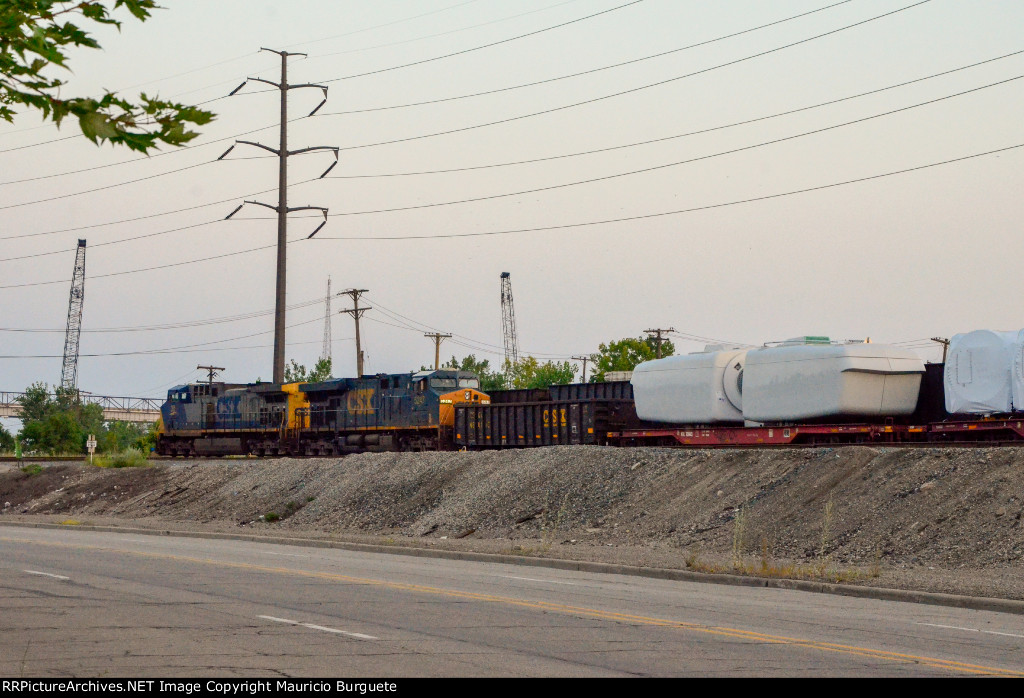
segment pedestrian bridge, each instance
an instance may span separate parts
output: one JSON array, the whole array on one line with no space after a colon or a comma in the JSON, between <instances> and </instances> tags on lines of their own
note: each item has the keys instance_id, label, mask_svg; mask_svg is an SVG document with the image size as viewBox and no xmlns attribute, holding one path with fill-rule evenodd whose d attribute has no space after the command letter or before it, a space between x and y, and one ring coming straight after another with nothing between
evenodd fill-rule
<instances>
[{"instance_id":1,"label":"pedestrian bridge","mask_svg":"<svg viewBox=\"0 0 1024 698\"><path fill-rule=\"evenodd\" d=\"M157 421L160 416L160 410L161 400L149 398L117 397L92 395L82 393L81 398L83 403L100 405L103 410L103 417L105 421L121 421L141 423L152 423ZM0 417L20 417L22 410L22 405L17 400L26 393L20 392L0 392Z\"/></svg>"}]
</instances>

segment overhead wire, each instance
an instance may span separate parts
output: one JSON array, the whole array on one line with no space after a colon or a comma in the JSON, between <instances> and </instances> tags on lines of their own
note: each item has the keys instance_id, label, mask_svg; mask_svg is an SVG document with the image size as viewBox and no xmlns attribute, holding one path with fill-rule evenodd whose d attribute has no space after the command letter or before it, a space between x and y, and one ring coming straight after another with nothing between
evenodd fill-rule
<instances>
[{"instance_id":1,"label":"overhead wire","mask_svg":"<svg viewBox=\"0 0 1024 698\"><path fill-rule=\"evenodd\" d=\"M325 83L337 82L389 72L445 59L508 43L582 22L596 17L601 16L644 2L646 0L630 0L629 2L598 12L537 30L478 46L407 63L321 81Z\"/></svg>"},{"instance_id":2,"label":"overhead wire","mask_svg":"<svg viewBox=\"0 0 1024 698\"><path fill-rule=\"evenodd\" d=\"M393 236L319 236L315 240L369 240L376 241L422 239L450 239L495 236L555 230L564 230L615 223L628 222L716 209L770 200L860 183L966 161L1024 147L1024 142L1014 145L926 164L853 179L778 193L683 209L600 220L538 227L456 234ZM92 276L93 280L182 266L247 254L276 247L276 245L267 245L234 252L175 263ZM54 280L16 284L0 285L0 289L22 288L67 283L68 278ZM305 240L298 238L288 242L290 244Z\"/></svg>"},{"instance_id":3,"label":"overhead wire","mask_svg":"<svg viewBox=\"0 0 1024 698\"><path fill-rule=\"evenodd\" d=\"M485 201L550 191L626 177L697 162L777 144L896 114L920 107L930 105L993 87L1010 83L1024 78L1024 74L942 97L891 110L877 114L754 144L678 161L617 173L554 185L498 194L455 200L381 209L330 213L329 217L342 217L414 210Z\"/></svg>"},{"instance_id":4,"label":"overhead wire","mask_svg":"<svg viewBox=\"0 0 1024 698\"><path fill-rule=\"evenodd\" d=\"M1024 50L1019 50L1007 54L907 81L811 105L744 120L668 136L625 144L551 156L473 166L406 172L346 175L330 175L326 179L360 179L416 176L454 173L523 165L615 151L694 136L760 122L836 104L929 80L1015 56L1024 54Z\"/></svg>"},{"instance_id":5,"label":"overhead wire","mask_svg":"<svg viewBox=\"0 0 1024 698\"><path fill-rule=\"evenodd\" d=\"M531 87L596 73L642 62L704 46L781 24L847 4L854 0L842 0L829 5L771 22L696 43L617 63L564 75L512 86L503 87L474 93L410 103L335 112L325 112L323 116L355 114L422 106L478 97Z\"/></svg>"},{"instance_id":6,"label":"overhead wire","mask_svg":"<svg viewBox=\"0 0 1024 698\"><path fill-rule=\"evenodd\" d=\"M563 111L638 92L741 63L816 40L867 24L928 3L933 0L920 0L913 4L807 38L689 73L593 98L543 110L478 124L424 134L376 142L339 147L339 151L347 151L396 144L465 132ZM318 119L329 117L331 113L314 116Z\"/></svg>"}]
</instances>

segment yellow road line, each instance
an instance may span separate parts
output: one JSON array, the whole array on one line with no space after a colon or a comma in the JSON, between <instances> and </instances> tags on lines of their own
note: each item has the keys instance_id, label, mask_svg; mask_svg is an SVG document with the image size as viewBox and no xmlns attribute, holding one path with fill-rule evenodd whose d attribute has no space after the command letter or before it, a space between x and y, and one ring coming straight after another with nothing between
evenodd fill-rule
<instances>
[{"instance_id":1,"label":"yellow road line","mask_svg":"<svg viewBox=\"0 0 1024 698\"><path fill-rule=\"evenodd\" d=\"M532 601L475 592L462 591L324 572L291 569L169 554L127 550L105 546L19 540L10 538L0 538L2 542L86 550L98 550L156 559L170 560L276 574L312 578L469 600L528 608L611 621L680 629L711 635L845 654L907 664L915 664L964 673L1024 677L1024 671L1013 670L869 648L774 635L740 629L644 616L541 601Z\"/></svg>"}]
</instances>

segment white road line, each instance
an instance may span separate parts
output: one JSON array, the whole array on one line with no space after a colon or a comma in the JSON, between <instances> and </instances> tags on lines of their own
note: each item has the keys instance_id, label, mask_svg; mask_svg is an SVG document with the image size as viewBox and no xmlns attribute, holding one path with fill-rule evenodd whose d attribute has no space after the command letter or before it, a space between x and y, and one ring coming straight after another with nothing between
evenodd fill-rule
<instances>
[{"instance_id":1,"label":"white road line","mask_svg":"<svg viewBox=\"0 0 1024 698\"><path fill-rule=\"evenodd\" d=\"M299 557L304 558L309 557L308 555L298 554L293 554L273 552L263 552L263 554L270 555L282 556L295 557Z\"/></svg>"},{"instance_id":2,"label":"white road line","mask_svg":"<svg viewBox=\"0 0 1024 698\"><path fill-rule=\"evenodd\" d=\"M53 578L61 580L69 580L69 577L37 571L27 570L22 571L28 574L42 576Z\"/></svg>"},{"instance_id":3,"label":"white road line","mask_svg":"<svg viewBox=\"0 0 1024 698\"><path fill-rule=\"evenodd\" d=\"M504 578L511 579L544 583L558 584L575 586L578 584L562 581L548 580L531 578L512 576L503 576Z\"/></svg>"},{"instance_id":4,"label":"white road line","mask_svg":"<svg viewBox=\"0 0 1024 698\"><path fill-rule=\"evenodd\" d=\"M977 629L958 626L945 625L926 623L916 623L919 625L946 629L950 629L988 634L1010 637L1024 638L1024 635Z\"/></svg>"},{"instance_id":5,"label":"white road line","mask_svg":"<svg viewBox=\"0 0 1024 698\"><path fill-rule=\"evenodd\" d=\"M351 632L319 625L309 623L305 623L293 620L274 617L270 616L260 615L259 618L281 623L304 627L315 630L367 640L377 640L377 637L364 634Z\"/></svg>"}]
</instances>

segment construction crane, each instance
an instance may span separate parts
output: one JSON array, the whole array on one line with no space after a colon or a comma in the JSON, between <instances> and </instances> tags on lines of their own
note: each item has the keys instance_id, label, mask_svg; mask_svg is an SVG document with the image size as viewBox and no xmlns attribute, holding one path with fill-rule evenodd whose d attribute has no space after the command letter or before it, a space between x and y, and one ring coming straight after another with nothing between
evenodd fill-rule
<instances>
[{"instance_id":1,"label":"construction crane","mask_svg":"<svg viewBox=\"0 0 1024 698\"><path fill-rule=\"evenodd\" d=\"M515 318L510 276L510 272L502 272L501 277L501 300L504 340L505 362L507 367L518 365L519 347L516 331ZM509 370L506 376L506 385L511 388L512 376Z\"/></svg>"},{"instance_id":2,"label":"construction crane","mask_svg":"<svg viewBox=\"0 0 1024 698\"><path fill-rule=\"evenodd\" d=\"M79 239L70 293L63 361L61 384L62 389L73 393L77 391L79 348L84 302L86 240Z\"/></svg>"}]
</instances>

